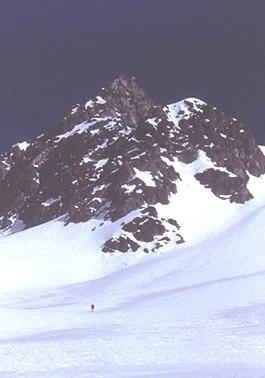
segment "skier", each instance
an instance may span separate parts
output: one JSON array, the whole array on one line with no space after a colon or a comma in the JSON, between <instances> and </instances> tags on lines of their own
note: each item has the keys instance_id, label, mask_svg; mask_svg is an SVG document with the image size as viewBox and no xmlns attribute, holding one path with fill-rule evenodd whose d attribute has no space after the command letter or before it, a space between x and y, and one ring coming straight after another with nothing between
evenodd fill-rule
<instances>
[{"instance_id":1,"label":"skier","mask_svg":"<svg viewBox=\"0 0 265 378\"><path fill-rule=\"evenodd\" d=\"M93 312L95 307L94 304L91 304L91 311Z\"/></svg>"}]
</instances>

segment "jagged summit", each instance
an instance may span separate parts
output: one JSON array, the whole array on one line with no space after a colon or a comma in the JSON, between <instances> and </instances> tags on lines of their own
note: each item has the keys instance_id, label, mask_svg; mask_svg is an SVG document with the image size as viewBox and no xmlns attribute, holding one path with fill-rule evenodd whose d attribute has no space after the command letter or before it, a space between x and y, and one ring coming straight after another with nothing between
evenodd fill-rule
<instances>
[{"instance_id":1,"label":"jagged summit","mask_svg":"<svg viewBox=\"0 0 265 378\"><path fill-rule=\"evenodd\" d=\"M147 94L145 90L138 86L134 77L130 78L126 78L125 76L120 76L107 87L102 89L91 99L84 104L77 104L72 107L69 112L56 126L49 130L41 137L45 139L46 137L50 138L58 134L62 134L73 129L74 126L93 118L103 118L119 116L122 120L123 123L129 126L136 126L141 119L147 117L149 111L154 105L153 101Z\"/></svg>"},{"instance_id":2,"label":"jagged summit","mask_svg":"<svg viewBox=\"0 0 265 378\"><path fill-rule=\"evenodd\" d=\"M12 232L37 225L64 215L65 222L84 222L94 219L101 219L103 229L108 222L118 222L120 233L102 242L102 250L108 252L119 250L124 252L137 249L154 250L170 242L180 243L184 241L177 217L161 217L157 205L168 206L174 196L178 196L178 184L186 179L183 173L186 167L190 167L190 175L196 184L201 185L221 199L239 203L247 202L252 196L247 186L250 175L259 176L265 173L265 158L250 131L244 124L200 100L191 98L163 107L155 105L144 90L137 85L135 79L121 76L83 105L75 105L59 123L30 143L23 142L16 145L0 157L0 226L6 232Z\"/></svg>"},{"instance_id":3,"label":"jagged summit","mask_svg":"<svg viewBox=\"0 0 265 378\"><path fill-rule=\"evenodd\" d=\"M113 81L107 89L103 89L100 94L105 101L111 104L122 114L128 115L128 122L133 125L136 125L139 121L147 116L149 111L154 105L153 100L147 95L146 91L138 86L134 77L129 79L124 76L120 76L119 78Z\"/></svg>"}]
</instances>

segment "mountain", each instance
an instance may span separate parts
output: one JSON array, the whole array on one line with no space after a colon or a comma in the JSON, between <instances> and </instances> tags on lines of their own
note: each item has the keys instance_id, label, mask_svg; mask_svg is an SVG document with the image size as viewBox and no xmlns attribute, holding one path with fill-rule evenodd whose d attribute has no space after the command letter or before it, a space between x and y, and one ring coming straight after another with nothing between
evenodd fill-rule
<instances>
[{"instance_id":1,"label":"mountain","mask_svg":"<svg viewBox=\"0 0 265 378\"><path fill-rule=\"evenodd\" d=\"M163 107L154 106L144 90L137 86L134 79L120 77L85 104L75 106L55 127L31 142L19 143L1 156L1 213L2 231L0 238L0 377L35 378L95 377L212 378L263 378L265 369L264 355L265 297L264 211L265 203L264 147L258 147L250 131L241 123L198 99L189 99ZM91 313L91 304L96 306Z\"/></svg>"},{"instance_id":2,"label":"mountain","mask_svg":"<svg viewBox=\"0 0 265 378\"><path fill-rule=\"evenodd\" d=\"M242 123L200 100L191 98L166 106L155 106L145 91L136 84L135 78L128 78L121 76L83 105L77 104L57 125L29 143L23 142L11 147L7 152L0 156L0 216L0 225L5 234L29 228L63 216L65 224L84 222L94 219L101 219L100 226L102 230L108 226L110 221L118 224L119 232L102 242L101 250L104 252L145 250L145 252L154 251L170 243L180 244L186 241L182 232L177 209L169 216L162 216L161 204L168 207L172 199L179 196L179 188L193 178L204 188L225 202L242 204L254 198L248 187L249 176L260 177L265 171L265 158L249 129ZM193 208L188 206L189 217L193 216Z\"/></svg>"}]
</instances>

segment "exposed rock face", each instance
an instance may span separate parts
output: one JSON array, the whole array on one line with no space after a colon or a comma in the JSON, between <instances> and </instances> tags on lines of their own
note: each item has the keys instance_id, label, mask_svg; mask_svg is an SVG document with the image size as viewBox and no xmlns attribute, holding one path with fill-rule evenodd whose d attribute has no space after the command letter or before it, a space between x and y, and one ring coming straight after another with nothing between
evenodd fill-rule
<instances>
[{"instance_id":1,"label":"exposed rock face","mask_svg":"<svg viewBox=\"0 0 265 378\"><path fill-rule=\"evenodd\" d=\"M140 215L136 217L131 221L122 225L122 234L117 238L112 238L107 240L103 248L103 252L114 252L118 250L124 252L132 251L135 252L139 247L142 241L146 246L143 252L153 252L166 244L173 239L176 244L180 244L184 242L183 237L177 232L180 228L175 219L169 219L159 218L156 209L151 206L141 211Z\"/></svg>"},{"instance_id":2,"label":"exposed rock face","mask_svg":"<svg viewBox=\"0 0 265 378\"><path fill-rule=\"evenodd\" d=\"M249 200L253 198L253 197L246 187L246 182L243 177L237 176L232 176L228 173L219 170L211 169L204 170L204 172L198 173L195 176L205 187L210 188L215 195L223 199L230 198L231 202L244 203Z\"/></svg>"},{"instance_id":3,"label":"exposed rock face","mask_svg":"<svg viewBox=\"0 0 265 378\"><path fill-rule=\"evenodd\" d=\"M102 247L104 252L123 251L136 251L141 243L146 243L146 252L154 250L173 240L178 244L184 241L176 219L161 218L153 206L157 204L169 204L171 195L177 193L178 183L182 178L178 171L179 164L191 165L200 159L201 154L206 155L207 163L202 170L194 172L195 178L218 197L225 200L242 203L253 198L247 187L249 175L259 176L265 173L265 158L256 143L249 129L238 121L225 115L219 110L196 99L189 99L163 107L155 106L144 90L137 85L134 78L128 79L121 76L84 105L77 105L54 127L30 143L22 143L12 147L0 157L0 229L12 228L19 221L26 229L64 215L67 222L84 222L99 216L104 220L116 221L136 210L140 210L138 216L124 224L119 235L107 240Z\"/></svg>"},{"instance_id":4,"label":"exposed rock face","mask_svg":"<svg viewBox=\"0 0 265 378\"><path fill-rule=\"evenodd\" d=\"M100 93L100 95L106 102L110 104L122 114L128 125L132 126L136 126L140 120L148 116L149 111L154 105L153 101L149 98L146 92L136 84L135 78L133 77L129 79L123 76L121 76L112 83L110 85L107 89L103 89Z\"/></svg>"}]
</instances>

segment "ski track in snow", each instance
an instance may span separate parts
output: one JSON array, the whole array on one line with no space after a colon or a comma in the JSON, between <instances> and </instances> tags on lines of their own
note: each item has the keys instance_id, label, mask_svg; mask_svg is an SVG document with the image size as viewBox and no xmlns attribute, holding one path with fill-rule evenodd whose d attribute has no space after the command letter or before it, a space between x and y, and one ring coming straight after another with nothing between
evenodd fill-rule
<instances>
[{"instance_id":1,"label":"ski track in snow","mask_svg":"<svg viewBox=\"0 0 265 378\"><path fill-rule=\"evenodd\" d=\"M0 242L0 320L0 378L133 377L154 378L265 378L265 232L265 179L252 178L249 185L256 198L243 206L233 205L217 199L208 191L203 189L210 208L205 209L196 199L200 198L199 187L192 183L187 187L179 187L179 199L173 197L171 207L157 206L157 210L170 217L177 208L187 245L166 248L159 253L147 255L143 253L104 255L97 252L105 236L114 235L117 224L100 225L101 220L95 220L90 223L64 226L62 221L58 220L26 231L2 238ZM187 207L190 202L193 214L192 223L188 224ZM95 312L90 311L90 303L95 303ZM180 174L185 175L185 166Z\"/></svg>"}]
</instances>

